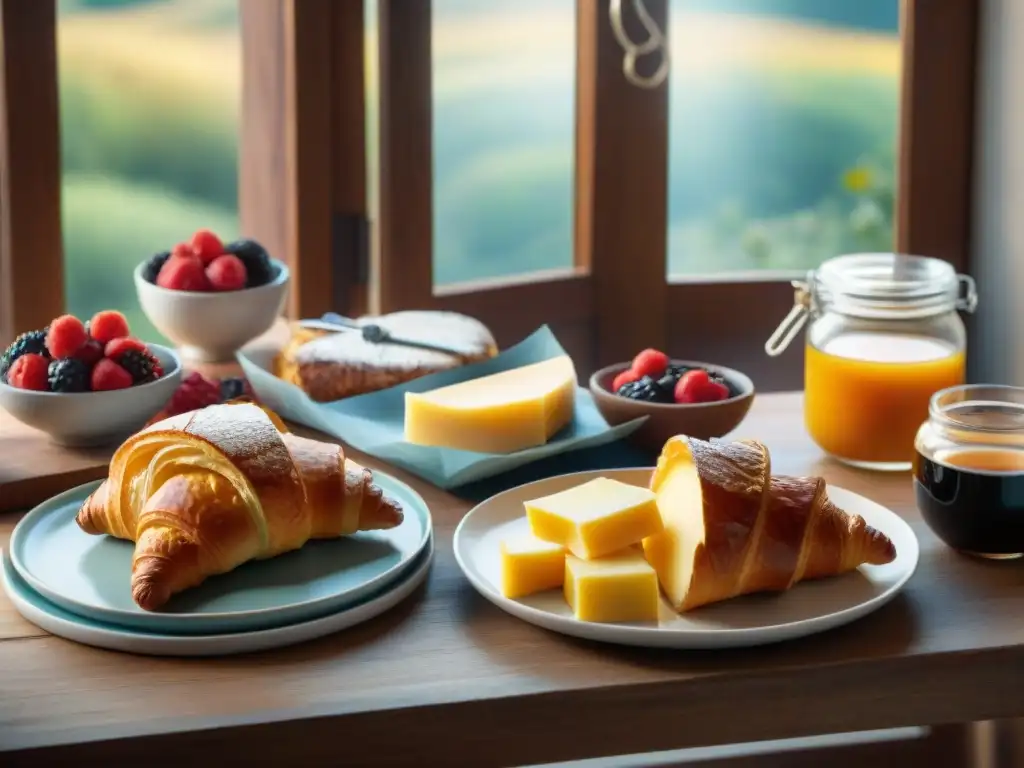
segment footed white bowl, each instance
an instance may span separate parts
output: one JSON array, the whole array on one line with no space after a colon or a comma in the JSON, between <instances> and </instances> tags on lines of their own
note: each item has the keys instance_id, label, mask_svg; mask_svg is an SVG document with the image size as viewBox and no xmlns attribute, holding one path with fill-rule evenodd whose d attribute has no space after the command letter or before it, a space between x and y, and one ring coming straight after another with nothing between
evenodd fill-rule
<instances>
[{"instance_id":1,"label":"footed white bowl","mask_svg":"<svg viewBox=\"0 0 1024 768\"><path fill-rule=\"evenodd\" d=\"M290 275L288 268L280 260L270 259L278 269L277 278L264 285L235 291L215 292L196 292L165 289L143 278L144 262L135 269L134 278L137 293L142 310L155 327L178 346L182 357L188 361L209 363L234 361L236 351L255 338L269 330L281 313L285 302Z\"/></svg>"},{"instance_id":2,"label":"footed white bowl","mask_svg":"<svg viewBox=\"0 0 1024 768\"><path fill-rule=\"evenodd\" d=\"M154 344L147 344L164 369L164 376L153 382L113 391L74 393L40 392L16 388L0 381L0 406L18 421L47 433L55 443L71 447L88 447L118 443L140 429L168 403L182 379L182 364L173 350Z\"/></svg>"}]
</instances>

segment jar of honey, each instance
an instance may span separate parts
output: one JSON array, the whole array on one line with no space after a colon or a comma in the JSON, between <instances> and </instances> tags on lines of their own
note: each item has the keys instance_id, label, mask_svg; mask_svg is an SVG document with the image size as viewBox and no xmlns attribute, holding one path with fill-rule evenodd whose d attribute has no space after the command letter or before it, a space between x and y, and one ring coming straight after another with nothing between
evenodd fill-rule
<instances>
[{"instance_id":1,"label":"jar of honey","mask_svg":"<svg viewBox=\"0 0 1024 768\"><path fill-rule=\"evenodd\" d=\"M928 413L930 399L935 392L965 382L966 332L958 311L973 312L978 301L974 282L969 276L958 275L948 262L932 258L888 253L847 255L834 258L808 273L806 281L793 282L796 295L794 308L765 345L770 356L780 355L806 324L805 357L805 425L811 437L823 450L840 461L866 469L907 471L913 464L915 434Z\"/></svg>"}]
</instances>

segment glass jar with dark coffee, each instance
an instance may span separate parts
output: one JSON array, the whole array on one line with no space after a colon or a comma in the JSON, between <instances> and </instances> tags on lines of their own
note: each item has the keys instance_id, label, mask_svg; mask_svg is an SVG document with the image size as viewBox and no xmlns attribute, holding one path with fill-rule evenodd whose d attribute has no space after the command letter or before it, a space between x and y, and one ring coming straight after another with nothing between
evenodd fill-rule
<instances>
[{"instance_id":1,"label":"glass jar with dark coffee","mask_svg":"<svg viewBox=\"0 0 1024 768\"><path fill-rule=\"evenodd\" d=\"M963 385L942 390L931 398L928 420L922 425L916 437L913 476L917 505L925 521L939 538L954 549L986 558L1005 559L1021 557L1024 552L1024 388L998 385Z\"/></svg>"}]
</instances>

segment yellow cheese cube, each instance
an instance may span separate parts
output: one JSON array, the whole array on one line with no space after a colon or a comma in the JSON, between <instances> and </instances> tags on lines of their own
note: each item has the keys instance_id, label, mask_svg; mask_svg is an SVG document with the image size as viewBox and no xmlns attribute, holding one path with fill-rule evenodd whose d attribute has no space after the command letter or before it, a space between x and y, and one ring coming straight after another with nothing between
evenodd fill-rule
<instances>
[{"instance_id":1,"label":"yellow cheese cube","mask_svg":"<svg viewBox=\"0 0 1024 768\"><path fill-rule=\"evenodd\" d=\"M508 453L543 444L572 420L577 385L575 368L568 355L421 393L406 392L405 397L405 440L410 443L489 453Z\"/></svg>"},{"instance_id":2,"label":"yellow cheese cube","mask_svg":"<svg viewBox=\"0 0 1024 768\"><path fill-rule=\"evenodd\" d=\"M648 489L623 483L612 479L600 477L565 491L524 503L532 532L539 538L563 545L579 558L590 559L604 556L629 547L662 530L662 521L654 494Z\"/></svg>"},{"instance_id":3,"label":"yellow cheese cube","mask_svg":"<svg viewBox=\"0 0 1024 768\"><path fill-rule=\"evenodd\" d=\"M641 552L631 547L625 551L595 560L583 560L570 554L566 556L564 594L577 619L592 622L617 622L654 621L658 620L659 596L658 580L654 570L646 561Z\"/></svg>"},{"instance_id":4,"label":"yellow cheese cube","mask_svg":"<svg viewBox=\"0 0 1024 768\"><path fill-rule=\"evenodd\" d=\"M562 587L565 574L565 549L560 545L544 541L526 533L503 541L501 545L501 589L504 596L513 599L543 591Z\"/></svg>"}]
</instances>

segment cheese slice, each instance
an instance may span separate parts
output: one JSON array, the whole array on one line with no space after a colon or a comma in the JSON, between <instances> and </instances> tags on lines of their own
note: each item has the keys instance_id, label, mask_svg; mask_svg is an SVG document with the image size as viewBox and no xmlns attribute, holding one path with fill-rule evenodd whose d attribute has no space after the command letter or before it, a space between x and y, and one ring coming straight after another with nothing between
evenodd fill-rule
<instances>
[{"instance_id":1,"label":"cheese slice","mask_svg":"<svg viewBox=\"0 0 1024 768\"><path fill-rule=\"evenodd\" d=\"M565 549L560 545L544 541L526 532L501 542L501 591L504 596L511 599L527 596L539 592L562 587L565 574Z\"/></svg>"},{"instance_id":2,"label":"cheese slice","mask_svg":"<svg viewBox=\"0 0 1024 768\"><path fill-rule=\"evenodd\" d=\"M662 530L662 522L654 493L648 489L601 477L555 494L524 502L532 532L539 538L565 546L577 557L587 559L600 557L625 549Z\"/></svg>"},{"instance_id":3,"label":"cheese slice","mask_svg":"<svg viewBox=\"0 0 1024 768\"><path fill-rule=\"evenodd\" d=\"M622 552L597 560L584 560L571 555L566 555L564 592L566 600L578 620L593 622L617 622L654 621L658 620L659 594L657 575L639 550L630 548Z\"/></svg>"},{"instance_id":4,"label":"cheese slice","mask_svg":"<svg viewBox=\"0 0 1024 768\"><path fill-rule=\"evenodd\" d=\"M405 396L405 441L415 444L487 453L508 453L544 444L572 420L577 385L575 367L567 355L422 393L407 392Z\"/></svg>"}]
</instances>

